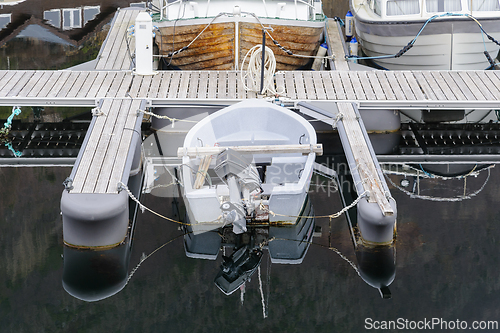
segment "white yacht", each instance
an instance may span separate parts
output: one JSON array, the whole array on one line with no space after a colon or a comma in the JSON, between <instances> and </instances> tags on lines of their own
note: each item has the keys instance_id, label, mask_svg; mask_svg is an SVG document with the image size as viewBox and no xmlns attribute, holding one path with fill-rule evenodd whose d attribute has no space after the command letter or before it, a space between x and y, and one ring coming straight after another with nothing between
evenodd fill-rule
<instances>
[{"instance_id":1,"label":"white yacht","mask_svg":"<svg viewBox=\"0 0 500 333\"><path fill-rule=\"evenodd\" d=\"M393 70L481 70L492 67L485 54L486 50L493 60L497 57L500 46L494 42L500 40L500 0L349 0L354 19L355 30L362 52L368 57L372 57L375 64L383 68ZM411 44L408 51L398 57L389 57L398 53L406 46ZM489 40L491 36L495 41Z\"/></svg>"}]
</instances>

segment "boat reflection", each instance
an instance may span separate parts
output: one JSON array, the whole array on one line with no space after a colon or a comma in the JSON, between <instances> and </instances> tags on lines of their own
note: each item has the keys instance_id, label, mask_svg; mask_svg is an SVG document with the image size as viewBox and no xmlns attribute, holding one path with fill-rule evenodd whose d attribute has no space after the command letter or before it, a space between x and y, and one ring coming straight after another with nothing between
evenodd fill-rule
<instances>
[{"instance_id":1,"label":"boat reflection","mask_svg":"<svg viewBox=\"0 0 500 333\"><path fill-rule=\"evenodd\" d=\"M395 279L396 271L396 248L395 235L393 242L389 244L380 245L367 243L359 234L357 224L358 217L356 206L345 214L354 247L357 263L358 274L367 284L374 288L378 289L382 298L387 299L391 298L391 292L389 287ZM349 206L355 199L354 183L346 166L346 162L342 163L344 157L337 157L337 161L342 161L335 167L338 171L337 180L339 187L340 196L344 207Z\"/></svg>"},{"instance_id":2,"label":"boat reflection","mask_svg":"<svg viewBox=\"0 0 500 333\"><path fill-rule=\"evenodd\" d=\"M247 232L237 234L233 232L232 226L228 226L207 232L195 234L191 232L189 226L185 226L184 246L187 257L199 259L217 260L220 249L223 254L220 269L214 280L217 287L226 295L230 295L251 278L260 264L265 249L268 253L272 264L300 264L304 259L308 249L312 242L313 231L315 226L314 211L308 196L304 205L303 212L295 225L284 225L264 223L257 221L247 221ZM189 218L186 216L186 224L190 224Z\"/></svg>"},{"instance_id":3,"label":"boat reflection","mask_svg":"<svg viewBox=\"0 0 500 333\"><path fill-rule=\"evenodd\" d=\"M82 250L64 246L64 265L62 282L65 290L74 297L84 301L91 302L102 300L116 294L124 288L127 282L131 247L130 241L114 248L100 251Z\"/></svg>"},{"instance_id":4,"label":"boat reflection","mask_svg":"<svg viewBox=\"0 0 500 333\"><path fill-rule=\"evenodd\" d=\"M396 250L395 245L373 246L368 246L364 244L357 244L355 251L360 277L369 285L379 290L382 298L386 299L391 298L391 293L388 286L394 281L396 273Z\"/></svg>"}]
</instances>

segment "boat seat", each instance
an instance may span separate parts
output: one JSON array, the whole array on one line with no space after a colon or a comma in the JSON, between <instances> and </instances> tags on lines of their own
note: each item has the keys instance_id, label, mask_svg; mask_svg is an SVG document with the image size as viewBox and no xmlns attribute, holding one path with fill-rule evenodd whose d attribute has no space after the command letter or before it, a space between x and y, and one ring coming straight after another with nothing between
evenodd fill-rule
<instances>
[{"instance_id":1,"label":"boat seat","mask_svg":"<svg viewBox=\"0 0 500 333\"><path fill-rule=\"evenodd\" d=\"M267 166L266 171L265 183L269 184L280 185L286 183L297 183L300 179L301 173L304 168L308 156L285 156L283 157L273 157L272 160L271 165Z\"/></svg>"}]
</instances>

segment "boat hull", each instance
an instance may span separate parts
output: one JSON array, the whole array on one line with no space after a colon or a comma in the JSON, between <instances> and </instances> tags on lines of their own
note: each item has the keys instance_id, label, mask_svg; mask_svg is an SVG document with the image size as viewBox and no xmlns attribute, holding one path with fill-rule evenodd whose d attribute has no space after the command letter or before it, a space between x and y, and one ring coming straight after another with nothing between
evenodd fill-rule
<instances>
[{"instance_id":1,"label":"boat hull","mask_svg":"<svg viewBox=\"0 0 500 333\"><path fill-rule=\"evenodd\" d=\"M306 145L315 145L317 140L314 128L300 116L286 109L261 100L247 100L218 111L200 121L188 133L184 142L184 147L198 147L202 141L204 147L269 146L277 146L299 143ZM275 226L296 224L307 195L312 175L316 153L312 152L305 155L294 153L277 153L273 154L257 152L251 156L252 164L266 166L265 180L261 184L262 193L268 203L268 209L274 213L269 215L267 223ZM229 195L228 185L217 182L216 175L210 183L197 189L192 185L201 161L200 157L192 158L186 155L182 159L182 193L193 233L197 234L219 228L227 224L221 217L223 213L220 206ZM215 156L207 175L211 174L216 162Z\"/></svg>"},{"instance_id":2,"label":"boat hull","mask_svg":"<svg viewBox=\"0 0 500 333\"><path fill-rule=\"evenodd\" d=\"M262 26L252 18L239 17L237 21L231 17L222 22L211 23L208 27L209 19L194 19L176 23L169 21L157 23L160 31L155 40L161 55L165 56L174 51L190 45L187 49L169 58L165 58L166 62L172 66L184 70L232 70L239 69L246 54L253 46L262 44ZM293 54L311 56L315 55L322 39L324 21L319 21L294 23L290 20L282 20L262 19L262 23L267 27L272 27L271 36ZM275 45L267 35L265 44L272 49L275 55L278 70L293 70L305 67L310 62L310 58L297 57L289 55Z\"/></svg>"},{"instance_id":3,"label":"boat hull","mask_svg":"<svg viewBox=\"0 0 500 333\"><path fill-rule=\"evenodd\" d=\"M452 19L441 19L430 22L418 37L411 49L399 58L376 59L372 60L381 67L392 70L483 70L489 68L490 64L484 54L485 48L493 58L497 57L500 47L494 43L490 42L481 32L476 22L466 18L454 18ZM416 37L426 20L412 21L395 21L385 22L365 20L356 16L355 21L355 27L360 47L364 54L369 57L377 57L397 54L404 47ZM486 31L496 39L500 39L500 25L499 18L478 20Z\"/></svg>"}]
</instances>

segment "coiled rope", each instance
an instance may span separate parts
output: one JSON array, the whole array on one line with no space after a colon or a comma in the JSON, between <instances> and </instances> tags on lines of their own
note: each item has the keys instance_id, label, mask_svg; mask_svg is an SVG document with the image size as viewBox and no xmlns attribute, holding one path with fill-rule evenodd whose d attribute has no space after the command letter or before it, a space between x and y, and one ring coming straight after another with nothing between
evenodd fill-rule
<instances>
[{"instance_id":1,"label":"coiled rope","mask_svg":"<svg viewBox=\"0 0 500 333\"><path fill-rule=\"evenodd\" d=\"M264 75L262 88L262 92L260 88L262 63L262 45L256 45L248 51L243 59L241 69L241 79L245 90L265 95L280 95L285 91L278 93L274 88L274 76L276 69L276 60L273 52L270 47L265 46L265 52ZM246 71L244 68L247 58L249 58L248 65Z\"/></svg>"}]
</instances>

